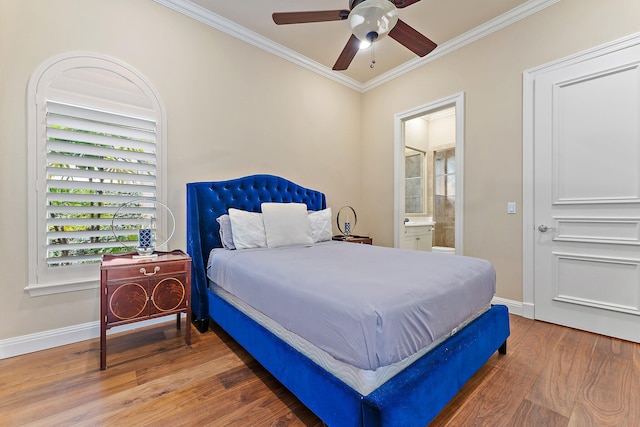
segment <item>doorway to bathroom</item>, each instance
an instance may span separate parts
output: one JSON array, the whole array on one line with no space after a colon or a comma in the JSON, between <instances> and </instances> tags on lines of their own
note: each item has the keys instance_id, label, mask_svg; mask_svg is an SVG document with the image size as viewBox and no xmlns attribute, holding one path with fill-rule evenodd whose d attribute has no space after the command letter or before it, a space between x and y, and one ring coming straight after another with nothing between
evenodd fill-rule
<instances>
[{"instance_id":1,"label":"doorway to bathroom","mask_svg":"<svg viewBox=\"0 0 640 427\"><path fill-rule=\"evenodd\" d=\"M462 254L463 178L462 179L464 121L463 114L463 105L464 97L462 93L395 115L395 180L394 239L395 247L406 248L411 235L417 234L418 227L426 226L430 232L429 245L416 245L423 248L428 246L433 252L455 253Z\"/></svg>"}]
</instances>

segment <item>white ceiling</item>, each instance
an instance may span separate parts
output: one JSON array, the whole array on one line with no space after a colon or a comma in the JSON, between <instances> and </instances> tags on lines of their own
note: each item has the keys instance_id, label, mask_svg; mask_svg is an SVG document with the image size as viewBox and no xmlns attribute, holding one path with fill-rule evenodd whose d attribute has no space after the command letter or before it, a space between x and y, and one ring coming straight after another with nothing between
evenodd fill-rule
<instances>
[{"instance_id":1,"label":"white ceiling","mask_svg":"<svg viewBox=\"0 0 640 427\"><path fill-rule=\"evenodd\" d=\"M361 90L385 77L394 76L410 67L416 67L452 50L508 25L558 1L550 0L424 0L399 10L399 18L438 44L438 49L421 59L391 38L386 37L378 42L375 51L376 66L370 68L371 54L369 50L359 51L347 71L331 71L332 67L350 36L348 21L282 25L276 25L271 18L272 12L280 12L348 9L349 0L255 0L233 1L211 0L155 0L155 1L272 52Z\"/></svg>"}]
</instances>

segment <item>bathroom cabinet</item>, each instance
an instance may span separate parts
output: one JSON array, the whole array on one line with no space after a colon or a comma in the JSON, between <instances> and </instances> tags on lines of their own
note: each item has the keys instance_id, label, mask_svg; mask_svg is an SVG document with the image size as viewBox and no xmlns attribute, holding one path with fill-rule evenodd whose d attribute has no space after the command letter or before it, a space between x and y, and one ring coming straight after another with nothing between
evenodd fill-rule
<instances>
[{"instance_id":1,"label":"bathroom cabinet","mask_svg":"<svg viewBox=\"0 0 640 427\"><path fill-rule=\"evenodd\" d=\"M432 247L432 237L433 227L432 225L408 226L405 225L404 230L404 235L400 243L400 247L404 249L427 251L431 251Z\"/></svg>"}]
</instances>

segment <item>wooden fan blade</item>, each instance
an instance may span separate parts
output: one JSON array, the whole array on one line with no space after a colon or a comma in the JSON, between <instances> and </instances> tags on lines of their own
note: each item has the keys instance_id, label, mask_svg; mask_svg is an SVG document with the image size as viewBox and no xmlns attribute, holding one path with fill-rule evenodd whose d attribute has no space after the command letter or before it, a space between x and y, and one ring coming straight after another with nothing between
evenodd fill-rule
<instances>
[{"instance_id":1,"label":"wooden fan blade","mask_svg":"<svg viewBox=\"0 0 640 427\"><path fill-rule=\"evenodd\" d=\"M333 67L333 70L341 71L347 69L355 56L359 49L360 44L360 40L356 36L352 34L344 48Z\"/></svg>"},{"instance_id":2,"label":"wooden fan blade","mask_svg":"<svg viewBox=\"0 0 640 427\"><path fill-rule=\"evenodd\" d=\"M404 8L418 2L419 0L393 0L394 5L398 8Z\"/></svg>"},{"instance_id":3,"label":"wooden fan blade","mask_svg":"<svg viewBox=\"0 0 640 427\"><path fill-rule=\"evenodd\" d=\"M273 13L272 16L274 22L279 25L287 24L310 23L315 22L338 21L347 19L349 12L348 10L330 10L326 11L316 11L294 12Z\"/></svg>"},{"instance_id":4,"label":"wooden fan blade","mask_svg":"<svg viewBox=\"0 0 640 427\"><path fill-rule=\"evenodd\" d=\"M423 57L432 51L437 47L437 44L426 37L401 20L398 20L393 29L389 32L389 36L419 56Z\"/></svg>"}]
</instances>

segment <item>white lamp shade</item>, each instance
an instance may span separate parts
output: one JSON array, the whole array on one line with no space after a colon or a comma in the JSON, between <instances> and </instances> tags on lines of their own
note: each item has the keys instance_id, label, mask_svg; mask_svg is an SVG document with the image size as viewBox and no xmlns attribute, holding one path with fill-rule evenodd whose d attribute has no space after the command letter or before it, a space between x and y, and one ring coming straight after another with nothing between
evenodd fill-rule
<instances>
[{"instance_id":1,"label":"white lamp shade","mask_svg":"<svg viewBox=\"0 0 640 427\"><path fill-rule=\"evenodd\" d=\"M391 31L396 24L398 19L398 11L394 4L388 0L365 0L352 9L349 15L349 22L352 32L360 41L373 41L381 38ZM376 34L371 40L371 32Z\"/></svg>"}]
</instances>

